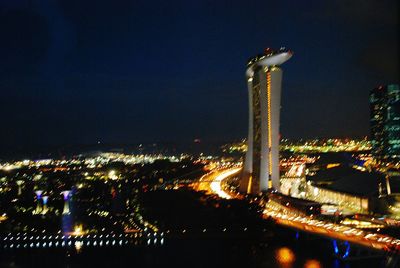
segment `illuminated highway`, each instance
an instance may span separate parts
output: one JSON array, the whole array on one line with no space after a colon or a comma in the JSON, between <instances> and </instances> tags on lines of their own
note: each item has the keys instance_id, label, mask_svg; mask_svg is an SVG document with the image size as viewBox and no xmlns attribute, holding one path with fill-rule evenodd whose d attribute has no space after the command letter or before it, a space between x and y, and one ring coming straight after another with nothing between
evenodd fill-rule
<instances>
[{"instance_id":1,"label":"illuminated highway","mask_svg":"<svg viewBox=\"0 0 400 268\"><path fill-rule=\"evenodd\" d=\"M237 173L242 169L240 168L233 168L235 169L230 169L220 172L216 177L215 175L214 181L211 182L210 187L212 191L222 198L229 199L233 198L223 190L221 187L221 182L225 179L231 176L236 173Z\"/></svg>"},{"instance_id":2,"label":"illuminated highway","mask_svg":"<svg viewBox=\"0 0 400 268\"><path fill-rule=\"evenodd\" d=\"M211 194L216 194L222 198L226 199L230 199L233 198L231 195L224 191L222 189L221 185L222 181L240 171L242 169L237 167L236 167L234 168L227 168L215 169L201 177L197 183L195 185L195 189L199 191L205 191Z\"/></svg>"},{"instance_id":3,"label":"illuminated highway","mask_svg":"<svg viewBox=\"0 0 400 268\"><path fill-rule=\"evenodd\" d=\"M388 250L390 245L399 248L400 248L400 240L389 236L371 232L368 232L360 229L347 226L314 219L310 217L302 216L287 211L281 212L275 210L267 206L264 212L264 218L272 217L278 224L283 225L304 231L335 239L346 241L368 247L381 250Z\"/></svg>"},{"instance_id":4,"label":"illuminated highway","mask_svg":"<svg viewBox=\"0 0 400 268\"><path fill-rule=\"evenodd\" d=\"M263 213L265 219L270 217L275 220L278 224L311 233L326 237L345 241L371 248L379 250L400 250L400 240L386 235L370 232L356 228L351 227L341 224L336 224L315 219L315 218L307 216L301 216L294 212L293 212L286 208L285 210L276 206L272 202L268 202ZM230 176L240 171L240 168L235 167L235 168L220 170L209 173L202 177L202 182L208 182L208 186L203 185L203 188L208 188L215 194L222 198L229 199L234 197L223 190L221 185L223 181Z\"/></svg>"}]
</instances>

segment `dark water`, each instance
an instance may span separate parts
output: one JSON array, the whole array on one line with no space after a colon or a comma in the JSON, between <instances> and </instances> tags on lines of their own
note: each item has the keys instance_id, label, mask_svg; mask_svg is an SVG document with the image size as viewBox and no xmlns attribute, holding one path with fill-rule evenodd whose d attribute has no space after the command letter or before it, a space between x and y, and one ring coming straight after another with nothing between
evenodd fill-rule
<instances>
[{"instance_id":1,"label":"dark water","mask_svg":"<svg viewBox=\"0 0 400 268\"><path fill-rule=\"evenodd\" d=\"M0 256L0 267L208 267L280 267L284 268L295 267L305 267L309 268L326 267L385 267L381 259L372 259L360 261L344 262L338 260L333 257L333 249L329 240L293 238L289 231L287 233L271 238L250 239L242 238L192 238L166 239L164 246L139 246L92 248L82 248L79 254L75 249L66 250L60 249L1 251Z\"/></svg>"}]
</instances>

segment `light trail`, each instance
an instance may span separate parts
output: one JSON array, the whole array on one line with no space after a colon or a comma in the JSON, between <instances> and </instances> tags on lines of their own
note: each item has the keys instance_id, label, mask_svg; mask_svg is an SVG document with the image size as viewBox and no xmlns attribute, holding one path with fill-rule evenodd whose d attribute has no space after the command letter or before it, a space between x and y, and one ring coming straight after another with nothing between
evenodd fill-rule
<instances>
[{"instance_id":1,"label":"light trail","mask_svg":"<svg viewBox=\"0 0 400 268\"><path fill-rule=\"evenodd\" d=\"M263 213L265 218L270 217L274 219L277 224L286 226L307 232L331 238L349 242L360 245L379 250L395 251L400 249L400 239L398 239L382 234L370 232L357 228L350 227L343 224L337 224L330 222L320 220L307 216L300 215L289 209L283 211L272 204L268 202ZM222 189L221 184L225 179L240 171L242 168L231 168L229 169L217 170L202 177L201 180L212 181L208 183L210 191L222 198L227 199L232 199L234 197Z\"/></svg>"},{"instance_id":2,"label":"light trail","mask_svg":"<svg viewBox=\"0 0 400 268\"><path fill-rule=\"evenodd\" d=\"M235 169L230 169L223 171L215 177L215 179L210 183L210 187L212 191L220 197L226 199L230 199L233 197L227 193L223 190L222 189L221 184L223 180L240 171L242 169L240 168L233 168Z\"/></svg>"},{"instance_id":3,"label":"light trail","mask_svg":"<svg viewBox=\"0 0 400 268\"><path fill-rule=\"evenodd\" d=\"M294 163L286 173L285 176L287 177L291 177L295 178L296 177L300 177L304 174L304 170L305 166L304 163Z\"/></svg>"},{"instance_id":4,"label":"light trail","mask_svg":"<svg viewBox=\"0 0 400 268\"><path fill-rule=\"evenodd\" d=\"M315 218L305 216L301 216L289 210L281 211L275 209L268 204L263 212L264 216L273 218L278 224L283 225L324 236L345 241L348 241L353 243L380 250L390 250L390 247L400 249L400 240L386 235L370 232L356 228L315 219Z\"/></svg>"}]
</instances>

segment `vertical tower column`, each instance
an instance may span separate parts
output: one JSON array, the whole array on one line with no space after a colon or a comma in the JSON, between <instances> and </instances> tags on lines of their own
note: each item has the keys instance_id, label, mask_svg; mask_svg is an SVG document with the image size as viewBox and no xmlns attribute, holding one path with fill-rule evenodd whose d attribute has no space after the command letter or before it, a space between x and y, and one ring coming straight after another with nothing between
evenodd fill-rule
<instances>
[{"instance_id":1,"label":"vertical tower column","mask_svg":"<svg viewBox=\"0 0 400 268\"><path fill-rule=\"evenodd\" d=\"M244 172L251 174L252 172L253 152L253 105L252 101L253 97L253 90L252 85L253 77L249 78L248 79L247 83L248 87L248 98L249 112L248 123L249 127L248 128L247 149L244 165Z\"/></svg>"},{"instance_id":2,"label":"vertical tower column","mask_svg":"<svg viewBox=\"0 0 400 268\"><path fill-rule=\"evenodd\" d=\"M280 118L281 98L282 70L278 67L271 67L270 72L271 82L270 80L271 88L271 105L270 107L271 111L270 115L271 129L271 142L270 146L271 150L270 155L271 163L270 165L272 186L275 190L280 191L280 182L279 159L280 130Z\"/></svg>"},{"instance_id":3,"label":"vertical tower column","mask_svg":"<svg viewBox=\"0 0 400 268\"><path fill-rule=\"evenodd\" d=\"M260 82L261 96L260 106L261 108L261 138L260 167L260 173L259 177L260 189L262 191L267 191L270 187L270 178L272 173L271 162L271 141L272 137L271 128L271 76L268 67L261 68L257 73Z\"/></svg>"},{"instance_id":4,"label":"vertical tower column","mask_svg":"<svg viewBox=\"0 0 400 268\"><path fill-rule=\"evenodd\" d=\"M248 105L249 109L248 126L247 150L245 157L244 166L240 186L240 191L242 192L251 193L252 183L253 161L253 86L252 82L254 77L250 76L252 77L247 77L248 95Z\"/></svg>"},{"instance_id":5,"label":"vertical tower column","mask_svg":"<svg viewBox=\"0 0 400 268\"><path fill-rule=\"evenodd\" d=\"M265 67L256 73L260 82L260 87L261 127L261 142L259 183L261 191L265 191L272 187L276 190L280 191L279 160L279 149L280 135L279 131L280 111L281 88L282 72L280 68L276 67Z\"/></svg>"}]
</instances>

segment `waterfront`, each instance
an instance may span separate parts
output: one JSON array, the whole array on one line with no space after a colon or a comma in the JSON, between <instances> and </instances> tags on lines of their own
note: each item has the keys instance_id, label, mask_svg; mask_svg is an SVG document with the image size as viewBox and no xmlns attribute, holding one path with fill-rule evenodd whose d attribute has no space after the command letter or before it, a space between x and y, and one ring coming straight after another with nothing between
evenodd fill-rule
<instances>
[{"instance_id":1,"label":"waterfront","mask_svg":"<svg viewBox=\"0 0 400 268\"><path fill-rule=\"evenodd\" d=\"M3 251L0 256L1 261L0 267L278 267L336 267L385 267L381 259L371 259L359 261L343 262L334 258L332 243L327 240L317 239L300 234L297 238L294 230L275 228L273 237L264 237L260 234L247 237L229 236L211 237L213 236L195 237L187 236L179 238L166 239L164 245L152 246L143 245L139 246L105 247L82 247L78 253L74 248L69 249L14 250Z\"/></svg>"}]
</instances>

